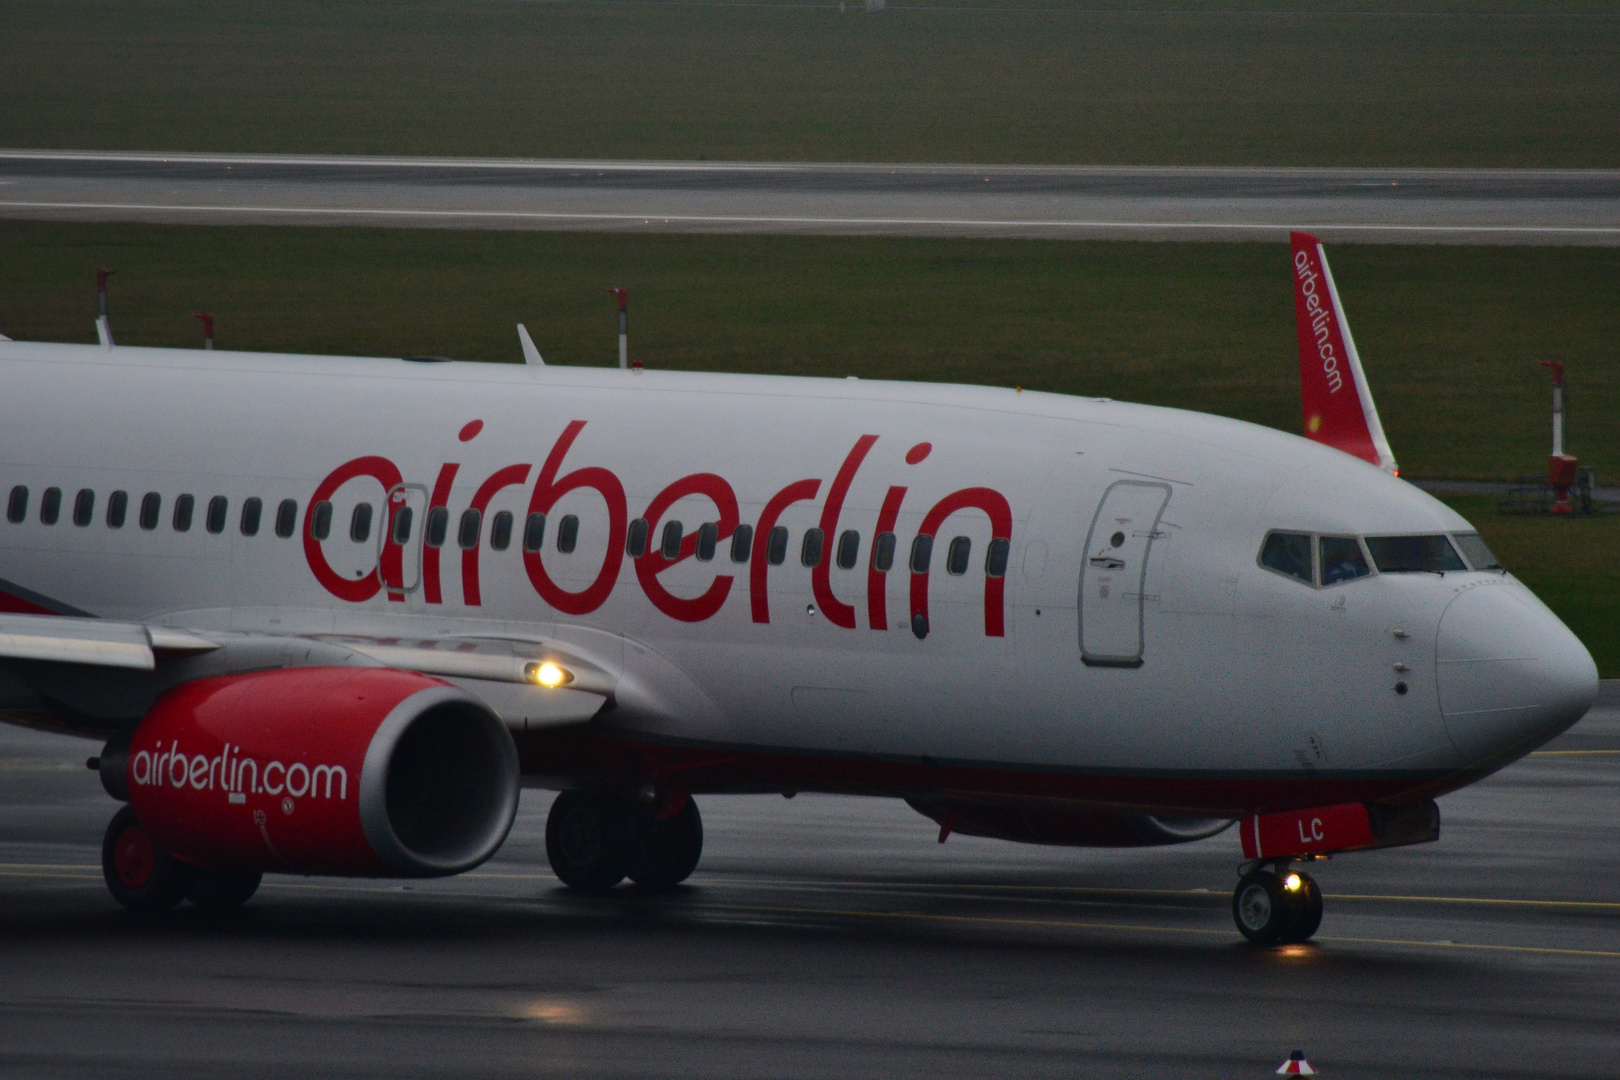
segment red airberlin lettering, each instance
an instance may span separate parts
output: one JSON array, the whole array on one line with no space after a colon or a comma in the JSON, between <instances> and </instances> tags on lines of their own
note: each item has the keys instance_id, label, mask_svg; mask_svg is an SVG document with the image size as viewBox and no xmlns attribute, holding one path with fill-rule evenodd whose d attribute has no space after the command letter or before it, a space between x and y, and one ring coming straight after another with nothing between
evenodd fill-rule
<instances>
[{"instance_id":1,"label":"red airberlin lettering","mask_svg":"<svg viewBox=\"0 0 1620 1080\"><path fill-rule=\"evenodd\" d=\"M1307 436L1378 465L1380 458L1373 442L1358 393L1337 397L1351 374L1349 352L1332 297L1317 238L1305 233L1291 234L1292 260L1296 279L1295 302L1304 419Z\"/></svg>"},{"instance_id":2,"label":"red airberlin lettering","mask_svg":"<svg viewBox=\"0 0 1620 1080\"><path fill-rule=\"evenodd\" d=\"M580 592L568 592L552 581L538 552L523 552L524 564L531 582L543 600L558 610L573 615L587 614L601 607L613 590L624 554L627 524L626 498L622 484L611 471L600 467L586 467L557 478L561 463L585 426L587 421L576 420L569 423L549 454L534 487L528 513L547 513L567 493L580 488L593 488L604 498L609 518L609 529L602 567L592 584Z\"/></svg>"},{"instance_id":3,"label":"red airberlin lettering","mask_svg":"<svg viewBox=\"0 0 1620 1080\"><path fill-rule=\"evenodd\" d=\"M875 558L869 560L868 585L868 613L870 629L888 630L886 604L887 572L877 568ZM904 486L893 486L888 489L878 517L874 539L874 553L877 536L894 531L903 499L908 489Z\"/></svg>"},{"instance_id":4,"label":"red airberlin lettering","mask_svg":"<svg viewBox=\"0 0 1620 1080\"><path fill-rule=\"evenodd\" d=\"M757 623L769 623L769 602L767 593L769 532L774 529L781 514L792 503L814 499L822 482L818 479L805 479L789 485L777 493L767 502L756 527L750 570L750 596L752 620Z\"/></svg>"},{"instance_id":5,"label":"red airberlin lettering","mask_svg":"<svg viewBox=\"0 0 1620 1080\"><path fill-rule=\"evenodd\" d=\"M494 495L505 487L524 485L532 466L525 464L514 464L498 471L485 480L474 495L470 508L479 512L481 519ZM462 550L462 575L464 603L469 606L481 606L481 598L479 572L479 557L482 550L482 527L479 542Z\"/></svg>"},{"instance_id":6,"label":"red airberlin lettering","mask_svg":"<svg viewBox=\"0 0 1620 1080\"><path fill-rule=\"evenodd\" d=\"M820 560L812 570L812 590L820 611L832 624L849 629L856 629L855 609L837 599L831 588L830 571L839 518L845 498L857 471L879 436L863 434L849 453L830 486L820 521L820 527L825 537Z\"/></svg>"},{"instance_id":7,"label":"red airberlin lettering","mask_svg":"<svg viewBox=\"0 0 1620 1080\"><path fill-rule=\"evenodd\" d=\"M385 546L379 566L363 577L349 581L333 571L326 559L319 540L314 537L312 527L316 506L329 499L347 481L364 476L375 478L386 492L403 483L399 470L389 459L378 456L366 456L351 460L335 469L318 486L307 507L303 530L303 539L306 561L320 584L335 597L352 602L363 602L376 595L385 579L394 584L401 580L400 548L391 544Z\"/></svg>"},{"instance_id":8,"label":"red airberlin lettering","mask_svg":"<svg viewBox=\"0 0 1620 1080\"><path fill-rule=\"evenodd\" d=\"M736 496L729 484L717 474L700 473L675 480L652 500L644 515L652 539L645 554L633 563L643 592L658 610L674 619L685 622L699 622L710 618L720 610L728 596L734 579L729 575L718 575L702 595L689 599L673 596L658 580L659 573L695 555L698 536L695 531L684 535L676 559L665 559L657 542L658 526L663 514L680 499L689 496L701 496L711 501L718 511L718 542L723 542L734 533L739 522L739 511Z\"/></svg>"},{"instance_id":9,"label":"red airberlin lettering","mask_svg":"<svg viewBox=\"0 0 1620 1080\"><path fill-rule=\"evenodd\" d=\"M946 496L927 513L919 530L920 534L934 536L947 518L957 511L971 508L983 511L990 519L993 538L1010 539L1012 518L1009 504L1001 494L989 488L976 487L963 489ZM984 622L986 637L1004 637L1004 577L990 577L987 573L984 596ZM912 617L920 614L927 627L929 570L912 572L910 591Z\"/></svg>"}]
</instances>

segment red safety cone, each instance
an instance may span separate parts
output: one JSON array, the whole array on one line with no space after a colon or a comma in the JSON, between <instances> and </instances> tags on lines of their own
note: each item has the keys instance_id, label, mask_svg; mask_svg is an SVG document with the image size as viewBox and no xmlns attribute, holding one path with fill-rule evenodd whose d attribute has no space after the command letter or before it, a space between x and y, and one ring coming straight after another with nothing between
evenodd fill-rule
<instances>
[{"instance_id":1,"label":"red safety cone","mask_svg":"<svg viewBox=\"0 0 1620 1080\"><path fill-rule=\"evenodd\" d=\"M1310 1076L1315 1075L1316 1071L1305 1058L1302 1050L1294 1050L1276 1071L1277 1075L1300 1076Z\"/></svg>"}]
</instances>

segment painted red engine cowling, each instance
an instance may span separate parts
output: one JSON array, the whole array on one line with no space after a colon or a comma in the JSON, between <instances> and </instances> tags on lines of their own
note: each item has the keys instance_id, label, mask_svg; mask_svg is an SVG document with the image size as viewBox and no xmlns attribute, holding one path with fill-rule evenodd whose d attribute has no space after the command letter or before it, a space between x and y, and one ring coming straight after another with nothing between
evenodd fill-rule
<instances>
[{"instance_id":1,"label":"painted red engine cowling","mask_svg":"<svg viewBox=\"0 0 1620 1080\"><path fill-rule=\"evenodd\" d=\"M156 841L182 860L209 867L352 876L437 876L458 873L480 864L500 847L514 820L520 788L516 750L504 725L481 701L437 678L393 669L310 667L208 678L178 686L162 696L136 729L124 773L131 807Z\"/></svg>"}]
</instances>

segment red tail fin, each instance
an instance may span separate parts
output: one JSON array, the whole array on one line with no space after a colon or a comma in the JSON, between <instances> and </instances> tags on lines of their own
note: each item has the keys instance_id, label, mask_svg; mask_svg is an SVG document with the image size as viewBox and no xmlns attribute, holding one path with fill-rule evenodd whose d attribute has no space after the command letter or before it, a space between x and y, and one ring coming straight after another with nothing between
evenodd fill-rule
<instances>
[{"instance_id":1,"label":"red tail fin","mask_svg":"<svg viewBox=\"0 0 1620 1080\"><path fill-rule=\"evenodd\" d=\"M1305 430L1307 436L1398 474L1398 468L1383 431L1320 241L1307 233L1291 233L1294 286Z\"/></svg>"}]
</instances>

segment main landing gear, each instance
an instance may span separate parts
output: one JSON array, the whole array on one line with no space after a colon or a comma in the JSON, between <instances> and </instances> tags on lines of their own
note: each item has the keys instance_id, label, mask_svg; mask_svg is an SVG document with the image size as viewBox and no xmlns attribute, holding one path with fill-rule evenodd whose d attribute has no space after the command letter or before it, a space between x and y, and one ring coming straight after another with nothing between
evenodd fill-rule
<instances>
[{"instance_id":1,"label":"main landing gear","mask_svg":"<svg viewBox=\"0 0 1620 1080\"><path fill-rule=\"evenodd\" d=\"M237 909L248 900L258 888L262 876L258 871L214 870L193 866L179 861L158 845L127 804L115 814L104 836L102 863L106 884L115 900L132 911L150 912L171 909L186 899L202 911L215 913Z\"/></svg>"},{"instance_id":2,"label":"main landing gear","mask_svg":"<svg viewBox=\"0 0 1620 1080\"><path fill-rule=\"evenodd\" d=\"M1307 874L1291 868L1287 860L1265 865L1250 864L1242 875L1234 892L1232 905L1234 920L1242 935L1254 944L1265 945L1299 943L1308 940L1320 926L1323 910L1322 895L1316 882Z\"/></svg>"},{"instance_id":3,"label":"main landing gear","mask_svg":"<svg viewBox=\"0 0 1620 1080\"><path fill-rule=\"evenodd\" d=\"M555 875L569 887L588 892L607 892L627 877L643 888L657 890L672 888L692 874L701 856L703 835L700 815L693 799L684 794L648 803L627 792L599 790L569 791L559 794L550 811L546 829L546 852Z\"/></svg>"}]
</instances>

